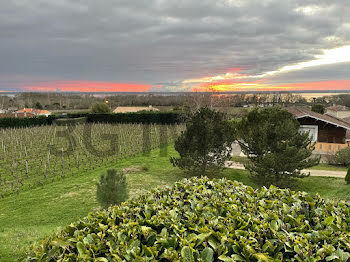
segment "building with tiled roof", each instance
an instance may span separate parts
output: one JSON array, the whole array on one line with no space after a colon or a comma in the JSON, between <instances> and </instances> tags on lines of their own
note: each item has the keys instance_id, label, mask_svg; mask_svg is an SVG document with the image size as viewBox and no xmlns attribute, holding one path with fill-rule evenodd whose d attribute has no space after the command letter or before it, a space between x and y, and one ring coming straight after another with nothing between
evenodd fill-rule
<instances>
[{"instance_id":1,"label":"building with tiled roof","mask_svg":"<svg viewBox=\"0 0 350 262\"><path fill-rule=\"evenodd\" d=\"M349 108L345 106L337 105L335 106L334 106L326 108L326 114L331 115L338 118L345 118L350 117L350 108Z\"/></svg>"},{"instance_id":2,"label":"building with tiled roof","mask_svg":"<svg viewBox=\"0 0 350 262\"><path fill-rule=\"evenodd\" d=\"M113 112L116 113L129 113L133 112L148 111L159 111L159 109L151 106L151 105L147 107L130 107L122 106L115 108Z\"/></svg>"},{"instance_id":3,"label":"building with tiled roof","mask_svg":"<svg viewBox=\"0 0 350 262\"><path fill-rule=\"evenodd\" d=\"M23 108L25 109L18 110L14 113L19 113L32 114L36 116L47 116L51 115L51 112L47 110L43 110L30 108Z\"/></svg>"}]
</instances>

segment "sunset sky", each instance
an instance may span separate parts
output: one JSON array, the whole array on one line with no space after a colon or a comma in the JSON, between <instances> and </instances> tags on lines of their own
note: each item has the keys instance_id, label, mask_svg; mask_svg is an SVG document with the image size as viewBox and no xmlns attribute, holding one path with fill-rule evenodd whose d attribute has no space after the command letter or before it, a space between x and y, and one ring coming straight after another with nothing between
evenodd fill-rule
<instances>
[{"instance_id":1,"label":"sunset sky","mask_svg":"<svg viewBox=\"0 0 350 262\"><path fill-rule=\"evenodd\" d=\"M344 0L156 0L0 0L0 91L63 91L99 92L164 91L253 91L286 90L350 90L350 0Z\"/></svg>"}]
</instances>

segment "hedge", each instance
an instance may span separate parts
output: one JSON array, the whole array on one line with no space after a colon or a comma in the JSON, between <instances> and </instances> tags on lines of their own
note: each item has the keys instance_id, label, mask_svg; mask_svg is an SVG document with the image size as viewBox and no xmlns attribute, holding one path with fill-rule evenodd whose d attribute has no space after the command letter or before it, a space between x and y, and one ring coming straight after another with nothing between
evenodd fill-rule
<instances>
[{"instance_id":1,"label":"hedge","mask_svg":"<svg viewBox=\"0 0 350 262\"><path fill-rule=\"evenodd\" d=\"M59 118L54 120L53 123L53 124L60 125L70 125L83 124L87 122L87 117L79 117L75 118Z\"/></svg>"},{"instance_id":2,"label":"hedge","mask_svg":"<svg viewBox=\"0 0 350 262\"><path fill-rule=\"evenodd\" d=\"M138 112L136 113L95 114L69 114L65 116L58 116L52 115L47 117L43 116L28 118L0 118L0 128L20 127L24 127L46 125L50 125L56 122L53 120L69 119L86 118L88 123L143 123L166 124L175 124L183 122L183 116L181 113L171 112ZM78 124L82 121L77 121ZM68 123L73 121L67 121Z\"/></svg>"},{"instance_id":3,"label":"hedge","mask_svg":"<svg viewBox=\"0 0 350 262\"><path fill-rule=\"evenodd\" d=\"M348 202L335 202L323 199L319 196L311 196L304 192L296 192L275 187L254 189L237 182L224 179L218 180L211 180L207 178L190 178L177 183L171 188L159 189L103 211L91 213L86 217L66 227L60 232L32 245L22 261L197 261L334 261L346 261L350 256L350 235L349 230L350 216L350 207Z\"/></svg>"},{"instance_id":4,"label":"hedge","mask_svg":"<svg viewBox=\"0 0 350 262\"><path fill-rule=\"evenodd\" d=\"M88 122L93 122L114 123L144 123L167 124L173 124L178 123L182 121L182 114L173 112L137 112L133 113L125 113L103 114L87 114Z\"/></svg>"},{"instance_id":5,"label":"hedge","mask_svg":"<svg viewBox=\"0 0 350 262\"><path fill-rule=\"evenodd\" d=\"M37 126L46 125L50 125L52 124L55 117L51 116L45 117L47 116L37 116L39 117L25 118L0 118L0 128L11 128L26 127Z\"/></svg>"}]
</instances>

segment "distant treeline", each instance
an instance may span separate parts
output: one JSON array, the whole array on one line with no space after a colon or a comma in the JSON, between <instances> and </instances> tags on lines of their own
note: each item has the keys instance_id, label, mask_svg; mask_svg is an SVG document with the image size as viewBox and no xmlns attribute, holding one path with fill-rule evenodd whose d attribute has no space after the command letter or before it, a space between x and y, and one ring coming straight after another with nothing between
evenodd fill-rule
<instances>
[{"instance_id":1,"label":"distant treeline","mask_svg":"<svg viewBox=\"0 0 350 262\"><path fill-rule=\"evenodd\" d=\"M20 93L10 97L5 95L0 95L0 109L6 109L12 107L24 108L33 107L41 109L54 110L85 110L91 107L92 104L98 102L106 102L113 109L119 106L147 106L151 105L157 107L174 107L197 106L232 107L232 106L239 107L248 104L252 104L273 103L271 104L282 103L290 104L299 103L308 103L300 94L280 94L276 93L266 94L234 94L230 95L226 94L213 94L209 93L171 94L125 94L105 95L83 94L51 93Z\"/></svg>"},{"instance_id":2,"label":"distant treeline","mask_svg":"<svg viewBox=\"0 0 350 262\"><path fill-rule=\"evenodd\" d=\"M60 125L65 124L82 123L86 122L91 123L134 123L175 124L180 123L184 121L184 116L182 113L174 112L137 112L135 113L124 113L102 114L68 114L64 116L50 116L46 117L42 116L30 118L4 118L0 119L0 128L11 128L26 127L57 124Z\"/></svg>"}]
</instances>

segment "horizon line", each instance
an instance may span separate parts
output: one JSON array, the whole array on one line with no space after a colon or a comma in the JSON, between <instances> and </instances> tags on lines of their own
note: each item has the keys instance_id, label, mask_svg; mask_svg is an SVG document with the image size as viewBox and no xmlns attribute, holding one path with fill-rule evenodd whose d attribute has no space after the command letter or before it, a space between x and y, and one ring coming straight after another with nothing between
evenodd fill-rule
<instances>
[{"instance_id":1,"label":"horizon line","mask_svg":"<svg viewBox=\"0 0 350 262\"><path fill-rule=\"evenodd\" d=\"M265 91L259 91L255 90L247 91L197 91L199 92L193 91L155 91L139 92L135 91L129 92L122 92L124 91L118 92L119 91L111 92L88 92L70 91L66 92L62 91L45 91L47 92L39 91L31 91L0 91L0 95L4 94L10 94L33 93L40 93L44 94L48 93L57 94L125 94L158 94L163 95L167 94L171 95L176 94L182 94L186 95L191 94L277 94L298 93L296 94L311 93L319 94L322 93L333 93L337 94L346 93L350 93L350 90L281 90L271 91L273 90Z\"/></svg>"}]
</instances>

